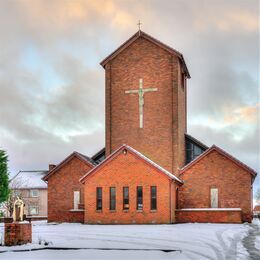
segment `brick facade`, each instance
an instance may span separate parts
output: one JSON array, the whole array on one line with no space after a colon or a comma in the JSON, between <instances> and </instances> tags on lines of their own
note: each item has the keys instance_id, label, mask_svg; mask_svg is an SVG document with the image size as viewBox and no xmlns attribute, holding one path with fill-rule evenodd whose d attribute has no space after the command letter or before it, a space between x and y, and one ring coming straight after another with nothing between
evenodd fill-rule
<instances>
[{"instance_id":1,"label":"brick facade","mask_svg":"<svg viewBox=\"0 0 260 260\"><path fill-rule=\"evenodd\" d=\"M11 246L20 245L33 242L32 241L32 224L30 223L6 223L4 224L5 234L5 246Z\"/></svg>"},{"instance_id":2,"label":"brick facade","mask_svg":"<svg viewBox=\"0 0 260 260\"><path fill-rule=\"evenodd\" d=\"M173 180L157 169L156 169L139 157L129 151L125 155L122 150L113 160L110 160L88 176L85 180L85 223L114 224L153 223L170 223L175 221L174 211L175 207L175 193L176 185ZM116 210L111 211L109 208L109 187L116 187ZM103 199L103 207L101 211L96 210L96 187L102 187ZM150 190L152 185L157 187L157 210L151 210ZM143 210L137 210L137 195L137 186L143 186ZM129 210L123 210L123 187L129 187Z\"/></svg>"},{"instance_id":3,"label":"brick facade","mask_svg":"<svg viewBox=\"0 0 260 260\"><path fill-rule=\"evenodd\" d=\"M48 222L78 222L82 223L84 218L84 212L81 205L78 211L73 211L74 205L74 191L80 191L80 200L81 204L84 204L84 190L83 185L78 180L93 167L75 156L67 162L58 170L48 178Z\"/></svg>"},{"instance_id":4,"label":"brick facade","mask_svg":"<svg viewBox=\"0 0 260 260\"><path fill-rule=\"evenodd\" d=\"M107 156L121 145L126 143L166 169L172 172L176 172L178 167L183 167L185 159L185 153L184 134L186 130L186 84L182 85L181 78L183 73L181 67L179 58L170 53L157 45L141 36L109 62L105 65L106 75L106 152ZM139 127L139 117L138 94L125 94L125 90L139 89L139 78L143 78L143 88L153 87L158 88L158 92L149 92L144 94L144 126L141 130Z\"/></svg>"},{"instance_id":5,"label":"brick facade","mask_svg":"<svg viewBox=\"0 0 260 260\"><path fill-rule=\"evenodd\" d=\"M178 206L180 209L187 208L210 208L210 188L218 188L218 208L242 208L242 220L245 221L251 222L252 218L252 211L251 207L252 195L251 185L252 181L252 175L247 171L225 156L219 153L217 150L213 149L213 150L196 163L195 163L183 173L179 177L184 181L184 185L179 188L178 200Z\"/></svg>"},{"instance_id":6,"label":"brick facade","mask_svg":"<svg viewBox=\"0 0 260 260\"><path fill-rule=\"evenodd\" d=\"M225 211L216 209L215 211L204 210L184 211L176 211L176 221L179 223L186 223L190 222L203 223L241 223L242 221L241 211L239 210L227 210Z\"/></svg>"}]
</instances>

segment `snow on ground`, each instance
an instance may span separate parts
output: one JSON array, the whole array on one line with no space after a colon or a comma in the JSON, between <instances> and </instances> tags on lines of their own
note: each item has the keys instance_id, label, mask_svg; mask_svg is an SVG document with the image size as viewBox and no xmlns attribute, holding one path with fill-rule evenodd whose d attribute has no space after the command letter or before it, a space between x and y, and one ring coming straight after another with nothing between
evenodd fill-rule
<instances>
[{"instance_id":1,"label":"snow on ground","mask_svg":"<svg viewBox=\"0 0 260 260\"><path fill-rule=\"evenodd\" d=\"M18 252L6 252L0 254L0 259L102 259L149 259L221 259L249 259L249 255L242 243L242 239L247 235L250 228L249 224L187 224L165 225L94 225L72 224L67 223L59 224L48 224L44 221L33 222L33 243L27 245L12 247L0 247L0 251L6 250L44 248L44 245L39 245L39 241L44 241L51 242L48 247L60 247L69 249L71 250L51 250L49 249L36 251ZM0 233L3 232L3 224L0 224ZM165 252L161 250L168 250L171 252ZM113 249L111 250L99 250L101 249Z\"/></svg>"},{"instance_id":2,"label":"snow on ground","mask_svg":"<svg viewBox=\"0 0 260 260\"><path fill-rule=\"evenodd\" d=\"M260 249L260 233L257 237L256 235L255 246L259 251ZM254 224L258 225L258 232L260 232L260 219L255 219L254 222Z\"/></svg>"}]
</instances>

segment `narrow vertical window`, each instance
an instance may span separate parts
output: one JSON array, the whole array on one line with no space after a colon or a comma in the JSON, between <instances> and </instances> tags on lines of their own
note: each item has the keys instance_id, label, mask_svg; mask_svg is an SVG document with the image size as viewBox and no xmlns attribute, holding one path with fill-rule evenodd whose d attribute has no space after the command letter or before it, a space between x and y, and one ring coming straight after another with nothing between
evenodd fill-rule
<instances>
[{"instance_id":1,"label":"narrow vertical window","mask_svg":"<svg viewBox=\"0 0 260 260\"><path fill-rule=\"evenodd\" d=\"M129 210L129 187L123 187L123 209L125 210Z\"/></svg>"},{"instance_id":2,"label":"narrow vertical window","mask_svg":"<svg viewBox=\"0 0 260 260\"><path fill-rule=\"evenodd\" d=\"M80 202L80 191L74 191L74 209L78 209L78 206Z\"/></svg>"},{"instance_id":3,"label":"narrow vertical window","mask_svg":"<svg viewBox=\"0 0 260 260\"><path fill-rule=\"evenodd\" d=\"M97 198L96 203L96 209L98 210L102 210L102 189L101 187L97 187L96 190L96 200Z\"/></svg>"},{"instance_id":4,"label":"narrow vertical window","mask_svg":"<svg viewBox=\"0 0 260 260\"><path fill-rule=\"evenodd\" d=\"M156 186L151 186L151 210L156 210L157 208L157 190Z\"/></svg>"},{"instance_id":5,"label":"narrow vertical window","mask_svg":"<svg viewBox=\"0 0 260 260\"><path fill-rule=\"evenodd\" d=\"M137 189L137 210L142 210L143 208L143 188L142 186L138 186Z\"/></svg>"},{"instance_id":6,"label":"narrow vertical window","mask_svg":"<svg viewBox=\"0 0 260 260\"><path fill-rule=\"evenodd\" d=\"M211 200L211 208L218 208L218 189L216 188L211 188L210 192Z\"/></svg>"},{"instance_id":7,"label":"narrow vertical window","mask_svg":"<svg viewBox=\"0 0 260 260\"><path fill-rule=\"evenodd\" d=\"M116 208L116 188L114 187L110 187L110 210L115 210Z\"/></svg>"}]
</instances>

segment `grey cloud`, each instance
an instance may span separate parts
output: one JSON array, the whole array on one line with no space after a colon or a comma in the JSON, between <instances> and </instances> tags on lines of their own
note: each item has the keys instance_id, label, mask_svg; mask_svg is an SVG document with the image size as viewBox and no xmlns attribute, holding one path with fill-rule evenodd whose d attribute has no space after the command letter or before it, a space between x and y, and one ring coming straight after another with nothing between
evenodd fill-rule
<instances>
[{"instance_id":1,"label":"grey cloud","mask_svg":"<svg viewBox=\"0 0 260 260\"><path fill-rule=\"evenodd\" d=\"M240 131L239 125L231 125L218 131L209 127L191 124L195 118L202 117L222 118L238 108L256 103L258 95L257 77L258 71L258 31L256 27L258 16L258 0L248 1L239 0L223 1L188 0L160 1L154 0L136 1L11 1L0 2L0 98L1 106L0 145L9 151L11 170L42 168L50 162L55 163L75 149L90 155L104 145L104 72L98 62L116 48L137 30L136 21L141 18L143 30L180 51L184 54L192 77L188 84L189 131L196 137L203 139L209 144L216 143L258 170L259 144L254 141L259 130L256 126L257 122L252 125L253 131L244 134L240 142L235 141L232 132ZM30 45L35 46L42 60L63 82L58 85L44 86L42 81L43 71L25 69L22 64L24 51ZM61 133L67 137L62 138Z\"/></svg>"}]
</instances>

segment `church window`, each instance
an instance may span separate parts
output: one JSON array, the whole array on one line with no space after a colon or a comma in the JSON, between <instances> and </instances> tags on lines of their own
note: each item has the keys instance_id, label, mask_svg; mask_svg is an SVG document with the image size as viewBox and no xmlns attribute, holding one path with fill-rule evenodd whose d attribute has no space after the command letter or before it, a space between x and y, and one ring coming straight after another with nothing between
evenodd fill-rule
<instances>
[{"instance_id":1,"label":"church window","mask_svg":"<svg viewBox=\"0 0 260 260\"><path fill-rule=\"evenodd\" d=\"M155 186L151 186L151 210L156 210L157 208L157 187Z\"/></svg>"},{"instance_id":2,"label":"church window","mask_svg":"<svg viewBox=\"0 0 260 260\"><path fill-rule=\"evenodd\" d=\"M123 187L123 209L125 210L129 210L129 187Z\"/></svg>"},{"instance_id":3,"label":"church window","mask_svg":"<svg viewBox=\"0 0 260 260\"><path fill-rule=\"evenodd\" d=\"M78 206L80 202L80 191L74 191L74 209L78 209Z\"/></svg>"},{"instance_id":4,"label":"church window","mask_svg":"<svg viewBox=\"0 0 260 260\"><path fill-rule=\"evenodd\" d=\"M102 189L101 187L97 187L96 190L96 199L97 197L96 204L96 209L98 210L102 210Z\"/></svg>"},{"instance_id":5,"label":"church window","mask_svg":"<svg viewBox=\"0 0 260 260\"><path fill-rule=\"evenodd\" d=\"M192 161L201 154L206 150L204 149L203 149L197 145L191 142L186 142L186 164Z\"/></svg>"},{"instance_id":6,"label":"church window","mask_svg":"<svg viewBox=\"0 0 260 260\"><path fill-rule=\"evenodd\" d=\"M110 187L110 210L115 210L116 208L116 188L114 187Z\"/></svg>"},{"instance_id":7,"label":"church window","mask_svg":"<svg viewBox=\"0 0 260 260\"><path fill-rule=\"evenodd\" d=\"M210 192L211 200L211 208L218 208L218 189L216 188L211 188Z\"/></svg>"},{"instance_id":8,"label":"church window","mask_svg":"<svg viewBox=\"0 0 260 260\"><path fill-rule=\"evenodd\" d=\"M143 188L142 186L138 186L137 189L137 210L143 210Z\"/></svg>"}]
</instances>

